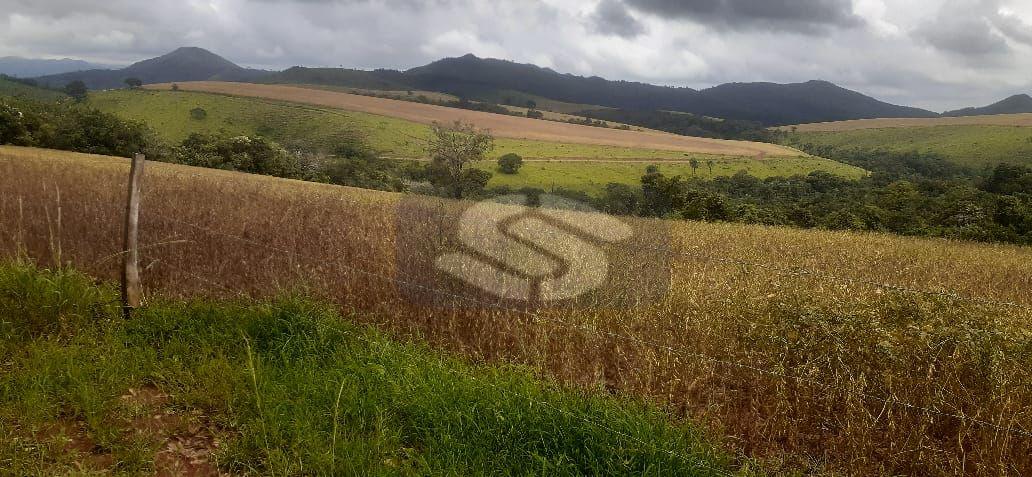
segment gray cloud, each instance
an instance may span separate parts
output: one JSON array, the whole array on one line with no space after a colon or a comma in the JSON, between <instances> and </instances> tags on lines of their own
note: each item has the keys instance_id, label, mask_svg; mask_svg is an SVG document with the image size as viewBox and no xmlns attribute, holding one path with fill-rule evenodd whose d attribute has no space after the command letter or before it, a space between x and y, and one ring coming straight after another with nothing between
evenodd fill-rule
<instances>
[{"instance_id":1,"label":"gray cloud","mask_svg":"<svg viewBox=\"0 0 1032 477\"><path fill-rule=\"evenodd\" d=\"M642 11L675 18L689 19L722 28L735 29L747 29L754 28L784 31L797 31L807 33L813 33L833 26L842 27L856 26L862 23L861 19L853 13L851 0L627 0L628 4Z\"/></svg>"},{"instance_id":2,"label":"gray cloud","mask_svg":"<svg viewBox=\"0 0 1032 477\"><path fill-rule=\"evenodd\" d=\"M632 38L644 33L644 26L628 12L627 8L623 3L618 0L602 0L597 6L595 11L591 16L591 20L594 24L595 31L599 33L615 35L628 38Z\"/></svg>"},{"instance_id":3,"label":"gray cloud","mask_svg":"<svg viewBox=\"0 0 1032 477\"><path fill-rule=\"evenodd\" d=\"M0 0L0 55L78 59L121 65L162 54L181 46L201 46L245 66L278 69L295 65L406 69L445 57L471 53L545 66L561 72L698 88L734 81L797 82L820 78L895 102L942 110L991 103L1017 92L1029 92L1028 71L1032 70L1032 4L1026 0L826 0L802 1L682 0L245 0L7 0ZM819 39L798 34L823 33Z\"/></svg>"},{"instance_id":4,"label":"gray cloud","mask_svg":"<svg viewBox=\"0 0 1032 477\"><path fill-rule=\"evenodd\" d=\"M992 29L988 19L976 17L975 18L957 19L948 23L929 23L916 31L917 35L939 50L957 55L973 57L982 57L1007 53L1010 49L1004 37Z\"/></svg>"},{"instance_id":5,"label":"gray cloud","mask_svg":"<svg viewBox=\"0 0 1032 477\"><path fill-rule=\"evenodd\" d=\"M1010 29L1016 30L1020 25L1015 25L999 13L1000 5L999 0L947 0L934 17L915 29L916 36L942 52L963 58L968 61L985 64L1000 60L1005 55L1011 52L1011 47L997 25L1004 24Z\"/></svg>"},{"instance_id":6,"label":"gray cloud","mask_svg":"<svg viewBox=\"0 0 1032 477\"><path fill-rule=\"evenodd\" d=\"M994 26L998 29L1005 35L1013 40L1023 43L1027 45L1032 45L1032 25L1013 15L1009 15L997 14L994 20Z\"/></svg>"}]
</instances>

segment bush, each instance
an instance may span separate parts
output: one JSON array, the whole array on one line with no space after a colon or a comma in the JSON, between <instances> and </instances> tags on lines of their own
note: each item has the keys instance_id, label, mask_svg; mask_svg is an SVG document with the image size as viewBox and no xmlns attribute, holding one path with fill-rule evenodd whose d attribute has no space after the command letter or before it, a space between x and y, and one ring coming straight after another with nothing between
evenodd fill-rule
<instances>
[{"instance_id":1,"label":"bush","mask_svg":"<svg viewBox=\"0 0 1032 477\"><path fill-rule=\"evenodd\" d=\"M297 156L291 154L277 144L267 139L260 137L238 136L229 138L195 133L186 139L175 151L174 158L176 162L194 166L215 168L304 180L303 169Z\"/></svg>"},{"instance_id":2,"label":"bush","mask_svg":"<svg viewBox=\"0 0 1032 477\"><path fill-rule=\"evenodd\" d=\"M49 148L88 153L126 157L142 152L155 160L165 157L165 147L153 132L142 123L123 119L98 110L57 103L45 103L27 100L0 101L0 143L24 146Z\"/></svg>"},{"instance_id":3,"label":"bush","mask_svg":"<svg viewBox=\"0 0 1032 477\"><path fill-rule=\"evenodd\" d=\"M523 163L522 158L518 155L511 152L500 157L498 161L499 170L503 173L508 174L517 174Z\"/></svg>"},{"instance_id":4,"label":"bush","mask_svg":"<svg viewBox=\"0 0 1032 477\"><path fill-rule=\"evenodd\" d=\"M196 107L190 110L190 115L192 119L197 120L204 120L207 116L207 111L200 107Z\"/></svg>"}]
</instances>

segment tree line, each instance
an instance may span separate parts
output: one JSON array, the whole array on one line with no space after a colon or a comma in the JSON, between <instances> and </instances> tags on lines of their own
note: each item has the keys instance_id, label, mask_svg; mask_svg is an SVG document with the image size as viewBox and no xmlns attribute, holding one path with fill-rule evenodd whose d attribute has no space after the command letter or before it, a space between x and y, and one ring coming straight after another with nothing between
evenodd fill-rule
<instances>
[{"instance_id":1,"label":"tree line","mask_svg":"<svg viewBox=\"0 0 1032 477\"><path fill-rule=\"evenodd\" d=\"M872 173L857 181L819 172L796 176L759 179L744 172L704 181L694 177L667 176L659 165L645 168L638 186L610 183L598 197L562 190L550 191L595 204L601 210L615 214L690 220L721 221L814 228L889 232L897 234L1032 244L1032 168L1002 163L984 171L974 171L953 164L934 154L840 149L797 144L807 152L864 168ZM472 166L492 149L492 136L467 124L434 125L427 145L428 163L381 159L356 133L344 130L323 150L297 148L290 150L265 137L194 134L177 144L166 144L148 126L72 102L43 102L22 98L0 98L0 143L127 157L141 151L154 160L390 191L411 191L454 198L482 198L514 192L507 188L486 188L492 174ZM501 173L517 173L523 160L507 154L498 162ZM534 198L545 191L526 187L520 191Z\"/></svg>"},{"instance_id":2,"label":"tree line","mask_svg":"<svg viewBox=\"0 0 1032 477\"><path fill-rule=\"evenodd\" d=\"M1032 244L1032 167L1002 163L981 174L974 174L932 154L871 151L825 151L824 156L863 167L872 172L867 178L852 180L822 172L786 177L757 178L742 171L732 176L707 180L665 175L659 166L648 166L637 188L623 184L609 184L602 195L592 202L608 213L677 219L732 222L841 230L888 232L901 235L938 237L980 241Z\"/></svg>"}]
</instances>

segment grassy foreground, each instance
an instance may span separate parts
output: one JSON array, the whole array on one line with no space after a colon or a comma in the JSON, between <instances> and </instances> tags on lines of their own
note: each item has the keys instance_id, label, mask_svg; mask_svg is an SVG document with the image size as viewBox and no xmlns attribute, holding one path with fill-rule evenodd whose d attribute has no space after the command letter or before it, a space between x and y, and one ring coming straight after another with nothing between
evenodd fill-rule
<instances>
[{"instance_id":1,"label":"grassy foreground","mask_svg":"<svg viewBox=\"0 0 1032 477\"><path fill-rule=\"evenodd\" d=\"M826 132L799 132L799 142L848 148L877 149L898 152L916 151L939 154L956 164L980 170L986 167L992 167L1001 162L1026 165L1032 165L1032 128L1017 126L963 125L952 126L907 127Z\"/></svg>"},{"instance_id":2,"label":"grassy foreground","mask_svg":"<svg viewBox=\"0 0 1032 477\"><path fill-rule=\"evenodd\" d=\"M380 474L515 475L719 475L728 461L689 426L669 424L663 414L647 406L555 390L518 368L474 366L443 356L417 344L402 344L350 322L327 306L293 296L269 302L165 301L142 308L131 321L121 319L116 290L70 270L48 271L18 263L0 265L0 357L0 467L13 475L52 475L88 471L110 471L118 473L196 472L202 476L214 471L284 475L375 475Z\"/></svg>"}]
</instances>

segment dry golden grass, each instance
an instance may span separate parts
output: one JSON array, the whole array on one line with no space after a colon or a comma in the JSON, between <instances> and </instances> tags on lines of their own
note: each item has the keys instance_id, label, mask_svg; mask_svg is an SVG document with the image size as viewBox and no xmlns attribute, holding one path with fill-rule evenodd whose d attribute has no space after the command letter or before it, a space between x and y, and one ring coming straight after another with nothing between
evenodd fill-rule
<instances>
[{"instance_id":1,"label":"dry golden grass","mask_svg":"<svg viewBox=\"0 0 1032 477\"><path fill-rule=\"evenodd\" d=\"M546 121L397 100L350 94L341 92L292 86L223 82L201 81L177 83L180 90L204 92L295 102L357 111L398 118L425 124L436 122L449 123L460 120L491 131L497 137L582 144L591 144L677 151L692 153L743 156L801 156L798 150L772 144L690 137L655 131L629 131ZM145 86L150 89L169 90L171 84L156 84Z\"/></svg>"},{"instance_id":2,"label":"dry golden grass","mask_svg":"<svg viewBox=\"0 0 1032 477\"><path fill-rule=\"evenodd\" d=\"M416 336L474 359L522 362L568 385L647 398L668 406L674 418L696 419L732 447L777 467L853 475L1032 475L1032 400L1032 250L1022 247L722 224L635 220L641 232L625 246L609 248L614 275L635 283L651 282L669 270L669 292L656 301L633 307L623 304L637 289L612 289L571 306L522 310L483 306L455 295L489 301L444 280L424 264L448 248L456 218L466 204L158 163L147 164L141 222L145 284L150 295L267 295L303 283L310 291L362 312L374 323L401 336ZM107 279L115 276L128 163L124 159L9 147L0 148L0 250L11 255L20 247L45 264L60 260ZM927 292L905 292L878 282Z\"/></svg>"},{"instance_id":3,"label":"dry golden grass","mask_svg":"<svg viewBox=\"0 0 1032 477\"><path fill-rule=\"evenodd\" d=\"M831 132L870 129L913 127L948 126L980 125L1001 126L1013 126L1032 127L1032 113L1024 113L1022 114L1009 114L955 117L929 118L901 118L867 119L805 124L790 126L785 126L778 128L784 130L790 130L794 128L800 132Z\"/></svg>"}]
</instances>

